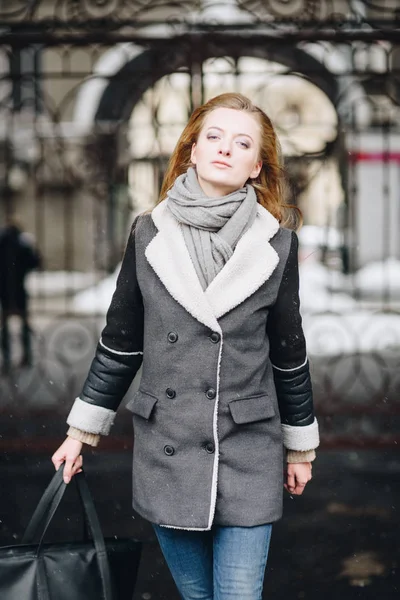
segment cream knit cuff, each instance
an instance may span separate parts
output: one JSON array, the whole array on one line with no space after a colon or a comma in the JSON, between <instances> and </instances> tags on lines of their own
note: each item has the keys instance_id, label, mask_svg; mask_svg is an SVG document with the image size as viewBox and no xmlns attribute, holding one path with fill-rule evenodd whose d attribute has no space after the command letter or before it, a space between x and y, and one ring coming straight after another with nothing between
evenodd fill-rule
<instances>
[{"instance_id":1,"label":"cream knit cuff","mask_svg":"<svg viewBox=\"0 0 400 600\"><path fill-rule=\"evenodd\" d=\"M286 461L288 463L294 463L311 462L315 460L316 454L315 450L303 451L297 451L287 450Z\"/></svg>"},{"instance_id":2,"label":"cream knit cuff","mask_svg":"<svg viewBox=\"0 0 400 600\"><path fill-rule=\"evenodd\" d=\"M67 436L79 441L95 447L97 446L100 440L100 435L86 432L70 426L67 432Z\"/></svg>"}]
</instances>

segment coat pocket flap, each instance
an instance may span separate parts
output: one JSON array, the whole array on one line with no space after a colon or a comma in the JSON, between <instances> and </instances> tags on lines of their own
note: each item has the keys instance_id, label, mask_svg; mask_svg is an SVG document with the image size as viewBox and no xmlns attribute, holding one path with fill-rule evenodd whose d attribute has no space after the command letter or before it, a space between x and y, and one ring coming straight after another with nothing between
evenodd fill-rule
<instances>
[{"instance_id":1,"label":"coat pocket flap","mask_svg":"<svg viewBox=\"0 0 400 600\"><path fill-rule=\"evenodd\" d=\"M273 417L275 414L275 409L270 400L268 394L263 394L265 395L234 400L229 403L229 407L233 420L237 424L241 424L259 421Z\"/></svg>"},{"instance_id":2,"label":"coat pocket flap","mask_svg":"<svg viewBox=\"0 0 400 600\"><path fill-rule=\"evenodd\" d=\"M150 419L151 415L156 404L158 400L157 398L145 392L138 390L134 395L132 399L127 403L126 408L130 411L136 415L140 416L147 420Z\"/></svg>"}]
</instances>

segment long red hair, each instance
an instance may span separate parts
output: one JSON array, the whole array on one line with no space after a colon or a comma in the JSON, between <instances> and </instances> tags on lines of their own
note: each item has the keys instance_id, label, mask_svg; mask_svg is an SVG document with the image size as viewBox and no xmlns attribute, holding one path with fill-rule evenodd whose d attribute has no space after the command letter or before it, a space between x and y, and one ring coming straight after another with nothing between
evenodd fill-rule
<instances>
[{"instance_id":1,"label":"long red hair","mask_svg":"<svg viewBox=\"0 0 400 600\"><path fill-rule=\"evenodd\" d=\"M191 165L191 151L193 143L196 143L206 116L211 112L220 107L244 111L255 116L260 124L261 128L260 160L262 161L262 168L257 178L248 181L255 189L258 202L283 224L295 227L299 225L301 218L301 211L296 207L285 203L286 186L280 145L271 121L264 111L255 105L244 95L237 93L224 93L211 99L193 112L178 141L169 161L164 178L159 198L157 203L165 199L167 192L173 185L176 178L187 170Z\"/></svg>"}]
</instances>

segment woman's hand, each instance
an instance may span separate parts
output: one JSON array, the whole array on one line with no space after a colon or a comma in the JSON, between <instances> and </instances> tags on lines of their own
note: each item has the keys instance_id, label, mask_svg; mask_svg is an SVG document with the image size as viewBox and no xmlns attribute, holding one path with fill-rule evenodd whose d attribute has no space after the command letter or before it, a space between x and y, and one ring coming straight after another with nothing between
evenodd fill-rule
<instances>
[{"instance_id":1,"label":"woman's hand","mask_svg":"<svg viewBox=\"0 0 400 600\"><path fill-rule=\"evenodd\" d=\"M65 462L63 477L65 483L69 483L72 477L77 473L82 471L83 458L81 454L83 443L68 436L61 446L56 450L51 459L57 472L63 462Z\"/></svg>"},{"instance_id":2,"label":"woman's hand","mask_svg":"<svg viewBox=\"0 0 400 600\"><path fill-rule=\"evenodd\" d=\"M289 493L297 495L301 495L302 494L307 483L311 480L312 476L312 462L304 462L302 463L287 463L286 483L284 483L284 487Z\"/></svg>"}]
</instances>

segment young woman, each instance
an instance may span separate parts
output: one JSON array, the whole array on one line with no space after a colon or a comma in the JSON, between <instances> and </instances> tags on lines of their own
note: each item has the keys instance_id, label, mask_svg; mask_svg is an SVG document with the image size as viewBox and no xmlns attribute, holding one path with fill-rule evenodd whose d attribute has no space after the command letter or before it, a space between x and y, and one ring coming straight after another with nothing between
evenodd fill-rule
<instances>
[{"instance_id":1,"label":"young woman","mask_svg":"<svg viewBox=\"0 0 400 600\"><path fill-rule=\"evenodd\" d=\"M241 94L222 94L194 111L172 154L158 205L148 214L139 216L132 227L116 288L97 350L82 392L69 413L67 439L51 458L57 470L63 461L65 482L82 468L81 443L96 445L100 436L109 433L117 408L143 361L141 385L127 406L133 413L134 439L133 462L133 508L153 524L166 560L183 599L257 600L261 597L272 523L281 517L283 485L291 494L301 494L311 477L311 463L319 443L306 350L299 311L297 235L283 225L282 173L276 135L268 116ZM284 480L283 451L288 468Z\"/></svg>"}]
</instances>

